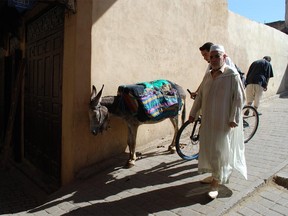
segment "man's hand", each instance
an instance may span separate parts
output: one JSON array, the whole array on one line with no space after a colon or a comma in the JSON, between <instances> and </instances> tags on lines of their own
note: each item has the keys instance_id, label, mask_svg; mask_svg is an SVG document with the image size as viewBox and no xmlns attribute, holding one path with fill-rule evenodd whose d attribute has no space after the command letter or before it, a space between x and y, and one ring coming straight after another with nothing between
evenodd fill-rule
<instances>
[{"instance_id":1,"label":"man's hand","mask_svg":"<svg viewBox=\"0 0 288 216\"><path fill-rule=\"evenodd\" d=\"M189 122L193 123L195 121L195 117L189 116L189 120L188 118Z\"/></svg>"},{"instance_id":2,"label":"man's hand","mask_svg":"<svg viewBox=\"0 0 288 216\"><path fill-rule=\"evenodd\" d=\"M238 124L234 122L229 122L229 126L232 128L234 128L238 126Z\"/></svg>"}]
</instances>

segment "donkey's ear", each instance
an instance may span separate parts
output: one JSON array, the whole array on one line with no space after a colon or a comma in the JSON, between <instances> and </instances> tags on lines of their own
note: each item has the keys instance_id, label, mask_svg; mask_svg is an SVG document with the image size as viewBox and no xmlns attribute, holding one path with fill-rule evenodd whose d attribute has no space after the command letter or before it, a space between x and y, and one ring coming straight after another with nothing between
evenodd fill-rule
<instances>
[{"instance_id":1,"label":"donkey's ear","mask_svg":"<svg viewBox=\"0 0 288 216\"><path fill-rule=\"evenodd\" d=\"M91 101L96 97L97 93L96 87L93 85L92 88L91 97L90 95Z\"/></svg>"},{"instance_id":2,"label":"donkey's ear","mask_svg":"<svg viewBox=\"0 0 288 216\"><path fill-rule=\"evenodd\" d=\"M95 86L93 84L92 89L93 92L94 90L97 95L97 91Z\"/></svg>"},{"instance_id":3,"label":"donkey's ear","mask_svg":"<svg viewBox=\"0 0 288 216\"><path fill-rule=\"evenodd\" d=\"M104 86L103 84L102 87L98 94L96 96L94 100L98 103L96 104L98 104L100 100Z\"/></svg>"}]
</instances>

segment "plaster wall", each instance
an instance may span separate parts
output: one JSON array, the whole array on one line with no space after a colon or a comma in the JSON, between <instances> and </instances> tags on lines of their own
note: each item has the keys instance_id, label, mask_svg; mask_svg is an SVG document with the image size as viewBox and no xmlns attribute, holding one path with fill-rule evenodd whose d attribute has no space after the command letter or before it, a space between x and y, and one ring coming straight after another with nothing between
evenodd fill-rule
<instances>
[{"instance_id":1,"label":"plaster wall","mask_svg":"<svg viewBox=\"0 0 288 216\"><path fill-rule=\"evenodd\" d=\"M79 5L76 15L66 14L65 21L64 44L63 73L63 85L62 96L63 100L62 117L62 184L66 184L73 180L78 169L85 164L89 164L88 157L91 157L90 153L91 146L85 144L90 142L88 138L89 133L88 124L88 105L90 92L89 87L90 83L91 61L91 1L80 1L78 5Z\"/></svg>"},{"instance_id":2,"label":"plaster wall","mask_svg":"<svg viewBox=\"0 0 288 216\"><path fill-rule=\"evenodd\" d=\"M253 61L266 55L271 55L275 74L264 97L268 97L276 93L287 66L288 47L286 35L270 27L252 21L228 11L226 0L213 1L209 0L136 0L87 0L77 2L77 14L67 18L65 29L65 41L63 85L63 156L62 175L64 184L72 180L79 170L94 163L101 163L101 161L120 153L126 150L127 130L125 122L111 115L110 129L101 135L94 136L89 132L88 107L89 98L92 84L99 89L104 84L103 96L116 94L119 85L164 78L178 83L185 89L196 90L202 79L208 63L203 60L198 48L207 41L223 44L228 54L237 65L245 72ZM173 128L168 119L158 124L140 126L137 138L137 147L142 148L154 140L163 138L168 136L172 137ZM192 100L187 98L187 114L192 104Z\"/></svg>"}]
</instances>

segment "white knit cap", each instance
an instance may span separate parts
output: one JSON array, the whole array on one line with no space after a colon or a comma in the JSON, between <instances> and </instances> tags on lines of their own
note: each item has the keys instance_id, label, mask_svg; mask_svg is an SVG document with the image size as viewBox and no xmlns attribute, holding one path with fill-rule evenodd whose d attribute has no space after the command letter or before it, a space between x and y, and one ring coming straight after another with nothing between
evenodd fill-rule
<instances>
[{"instance_id":1,"label":"white knit cap","mask_svg":"<svg viewBox=\"0 0 288 216\"><path fill-rule=\"evenodd\" d=\"M212 45L210 49L210 53L212 51L216 51L220 52L225 53L225 50L223 46L221 45L220 45L214 44L216 45Z\"/></svg>"}]
</instances>

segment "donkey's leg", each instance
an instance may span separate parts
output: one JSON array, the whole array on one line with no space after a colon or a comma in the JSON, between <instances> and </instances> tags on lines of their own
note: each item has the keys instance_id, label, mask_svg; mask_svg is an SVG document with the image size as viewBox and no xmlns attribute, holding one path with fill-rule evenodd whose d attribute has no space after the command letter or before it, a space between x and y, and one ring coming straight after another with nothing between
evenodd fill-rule
<instances>
[{"instance_id":1,"label":"donkey's leg","mask_svg":"<svg viewBox=\"0 0 288 216\"><path fill-rule=\"evenodd\" d=\"M129 155L129 159L126 164L127 167L129 168L135 165L135 164L136 158L137 160L135 149L136 151L136 139L138 127L139 126L138 124L128 123L128 139Z\"/></svg>"},{"instance_id":2,"label":"donkey's leg","mask_svg":"<svg viewBox=\"0 0 288 216\"><path fill-rule=\"evenodd\" d=\"M178 130L178 115L174 116L176 117L170 118L171 123L172 122L174 129L174 133L172 141L169 147L168 146L168 150L171 152L169 153L175 153L176 150L175 143L176 138Z\"/></svg>"}]
</instances>

